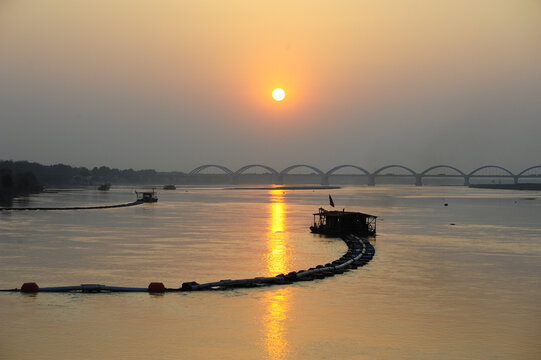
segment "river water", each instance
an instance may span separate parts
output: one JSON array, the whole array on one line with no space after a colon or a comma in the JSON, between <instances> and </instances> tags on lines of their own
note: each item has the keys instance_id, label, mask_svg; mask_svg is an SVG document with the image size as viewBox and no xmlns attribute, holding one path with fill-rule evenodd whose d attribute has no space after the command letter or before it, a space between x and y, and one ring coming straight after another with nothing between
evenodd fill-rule
<instances>
[{"instance_id":1,"label":"river water","mask_svg":"<svg viewBox=\"0 0 541 360\"><path fill-rule=\"evenodd\" d=\"M337 208L378 215L378 236L372 240L377 255L366 266L332 278L265 288L153 295L147 293L53 294L0 293L0 359L474 359L541 359L541 193L434 186L354 186L333 190L234 190L215 187L183 187L159 193L159 203L105 210L0 212L0 289L20 287L24 282L37 282L41 287L95 283L117 286L145 287L154 280L175 288L188 281L203 282L279 274L323 264L340 257L347 249L343 241L311 234L308 229L319 206L326 206L330 191ZM124 203L134 199L133 187L100 192L89 188L36 195L15 202L14 206L76 206Z\"/></svg>"}]
</instances>

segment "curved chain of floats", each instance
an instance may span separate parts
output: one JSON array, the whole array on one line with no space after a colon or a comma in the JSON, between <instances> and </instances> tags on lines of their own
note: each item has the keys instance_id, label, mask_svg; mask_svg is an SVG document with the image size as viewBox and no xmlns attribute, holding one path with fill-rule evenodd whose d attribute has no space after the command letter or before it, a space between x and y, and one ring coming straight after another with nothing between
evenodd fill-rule
<instances>
[{"instance_id":1,"label":"curved chain of floats","mask_svg":"<svg viewBox=\"0 0 541 360\"><path fill-rule=\"evenodd\" d=\"M207 290L225 290L229 289L291 284L300 281L309 281L317 279L321 279L346 272L364 265L372 259L375 253L375 249L367 239L352 234L341 237L348 247L348 251L341 257L333 262L311 268L278 275L271 277L258 277L246 279L230 280L223 280L200 284L194 281L190 282L184 282L180 288L167 288L160 282L151 282L147 288L135 288L110 286L95 284L84 284L76 286L66 286L41 288L35 283L26 283L19 289L0 290L3 291L18 291L26 293L47 292L71 292L76 291L85 293L108 292L146 292L153 293L176 292L204 291Z\"/></svg>"}]
</instances>

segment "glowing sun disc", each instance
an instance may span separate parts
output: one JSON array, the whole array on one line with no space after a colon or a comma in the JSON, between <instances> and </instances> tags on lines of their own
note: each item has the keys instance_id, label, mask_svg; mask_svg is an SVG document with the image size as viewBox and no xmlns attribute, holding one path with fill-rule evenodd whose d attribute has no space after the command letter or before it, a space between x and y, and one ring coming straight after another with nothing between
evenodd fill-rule
<instances>
[{"instance_id":1,"label":"glowing sun disc","mask_svg":"<svg viewBox=\"0 0 541 360\"><path fill-rule=\"evenodd\" d=\"M277 101L282 101L285 97L285 92L284 90L280 88L277 88L273 90L272 95L273 99Z\"/></svg>"}]
</instances>

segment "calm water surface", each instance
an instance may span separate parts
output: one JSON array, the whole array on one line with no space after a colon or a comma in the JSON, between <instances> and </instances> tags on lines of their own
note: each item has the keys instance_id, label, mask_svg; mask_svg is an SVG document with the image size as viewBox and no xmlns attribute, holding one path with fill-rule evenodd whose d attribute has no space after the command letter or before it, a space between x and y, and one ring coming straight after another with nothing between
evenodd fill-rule
<instances>
[{"instance_id":1,"label":"calm water surface","mask_svg":"<svg viewBox=\"0 0 541 360\"><path fill-rule=\"evenodd\" d=\"M541 359L541 193L474 189L460 187L360 186L331 190L337 207L378 215L378 236L373 241L377 254L367 266L340 276L286 286L197 293L135 294L40 294L0 293L0 359L443 359ZM110 210L0 212L0 288L20 287L23 282L36 281L41 287L93 283L122 286L146 287L152 281L164 282L167 287L179 287L185 280L202 282L278 274L332 261L347 251L344 242L308 233L312 213L327 202L329 190L226 190L222 188L188 187L159 193L159 203ZM133 188L117 188L110 191L78 190L38 195L19 202L19 206L68 206L121 203L133 200Z\"/></svg>"}]
</instances>

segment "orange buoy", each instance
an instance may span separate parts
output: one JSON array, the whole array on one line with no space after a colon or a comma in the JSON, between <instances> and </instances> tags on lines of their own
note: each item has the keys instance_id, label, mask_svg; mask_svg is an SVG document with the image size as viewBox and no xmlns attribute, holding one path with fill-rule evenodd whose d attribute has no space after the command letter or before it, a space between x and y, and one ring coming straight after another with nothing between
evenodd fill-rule
<instances>
[{"instance_id":1,"label":"orange buoy","mask_svg":"<svg viewBox=\"0 0 541 360\"><path fill-rule=\"evenodd\" d=\"M30 282L32 283L24 283L21 288L21 292L30 293L35 293L39 291L39 286L34 282Z\"/></svg>"},{"instance_id":2,"label":"orange buoy","mask_svg":"<svg viewBox=\"0 0 541 360\"><path fill-rule=\"evenodd\" d=\"M148 288L148 292L155 293L160 293L165 291L165 287L163 283L159 282L153 282L149 284Z\"/></svg>"}]
</instances>

